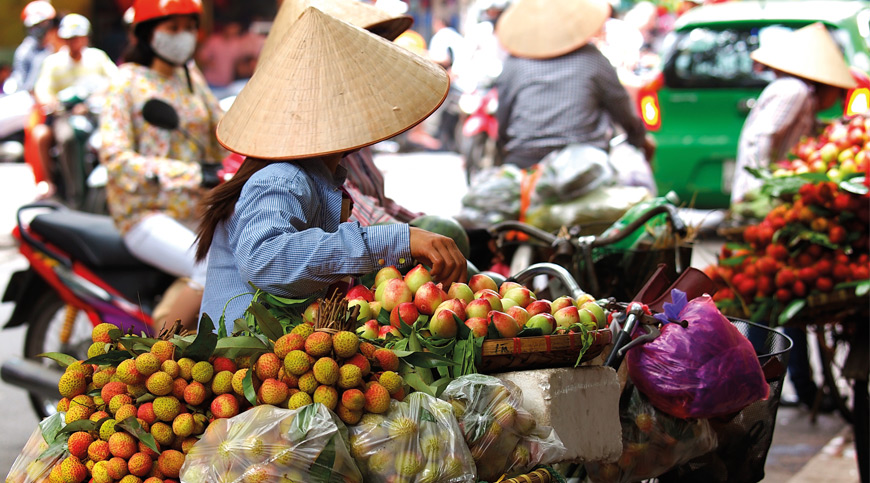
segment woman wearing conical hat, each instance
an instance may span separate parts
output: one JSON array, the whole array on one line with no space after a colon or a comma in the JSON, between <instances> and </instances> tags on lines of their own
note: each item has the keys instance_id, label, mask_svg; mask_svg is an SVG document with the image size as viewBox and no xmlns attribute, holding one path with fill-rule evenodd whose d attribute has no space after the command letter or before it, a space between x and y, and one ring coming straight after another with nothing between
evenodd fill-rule
<instances>
[{"instance_id":1,"label":"woman wearing conical hat","mask_svg":"<svg viewBox=\"0 0 870 483\"><path fill-rule=\"evenodd\" d=\"M743 125L739 140L736 166L732 187L731 199L732 205L742 200L748 191L760 186L761 182L746 171L746 168L765 168L771 163L784 159L801 138L812 134L817 113L831 107L845 90L856 86L842 53L823 24L816 23L792 32L770 30L767 39L761 34L761 46L751 54L753 60L775 70L777 78L764 89Z\"/></svg>"},{"instance_id":2,"label":"woman wearing conical hat","mask_svg":"<svg viewBox=\"0 0 870 483\"><path fill-rule=\"evenodd\" d=\"M603 27L612 12L607 0L517 0L500 16L495 33L509 55L496 84L499 96L497 115L499 126L499 143L503 150L504 162L526 168L538 162L546 155L572 144L584 144L608 151L614 123L621 126L627 134L629 143L642 150L648 159L652 157L654 146L631 102L628 92L620 83L615 69L606 58L590 41Z\"/></svg>"},{"instance_id":3,"label":"woman wearing conical hat","mask_svg":"<svg viewBox=\"0 0 870 483\"><path fill-rule=\"evenodd\" d=\"M197 255L203 260L208 253L208 276L201 311L218 318L225 308L228 321L242 316L250 300L233 296L251 292L249 283L278 296L304 297L318 293L346 276L366 274L387 265L407 266L415 260L431 266L433 276L446 284L466 278L466 262L452 239L400 224L362 227L357 223L341 222L347 207L341 189L345 169L339 164L344 155L407 130L425 119L442 103L448 88L447 74L441 68L381 38L316 10L309 7L281 38L271 55L261 58L256 72L219 124L216 137L225 148L248 157L232 180L212 191L202 205L205 209Z\"/></svg>"}]
</instances>

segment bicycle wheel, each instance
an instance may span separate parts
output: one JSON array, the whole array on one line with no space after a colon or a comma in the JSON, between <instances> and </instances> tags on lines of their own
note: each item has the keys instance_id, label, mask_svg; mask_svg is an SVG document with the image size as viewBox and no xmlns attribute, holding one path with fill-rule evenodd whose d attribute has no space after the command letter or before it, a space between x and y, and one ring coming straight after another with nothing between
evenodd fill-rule
<instances>
[{"instance_id":1,"label":"bicycle wheel","mask_svg":"<svg viewBox=\"0 0 870 483\"><path fill-rule=\"evenodd\" d=\"M829 393L836 405L837 410L847 422L852 423L853 393L850 380L844 375L844 369L849 350L849 342L854 336L854 330L850 329L850 325L838 323L829 323L815 327L816 340L821 360L821 365L824 382L823 390ZM820 392L813 405L814 415L821 401L822 393Z\"/></svg>"}]
</instances>

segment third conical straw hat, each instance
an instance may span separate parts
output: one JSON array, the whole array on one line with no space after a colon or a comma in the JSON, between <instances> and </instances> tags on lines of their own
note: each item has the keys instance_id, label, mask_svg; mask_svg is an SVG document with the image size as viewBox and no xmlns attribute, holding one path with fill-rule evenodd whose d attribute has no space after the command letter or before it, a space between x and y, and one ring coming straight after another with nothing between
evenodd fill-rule
<instances>
[{"instance_id":1,"label":"third conical straw hat","mask_svg":"<svg viewBox=\"0 0 870 483\"><path fill-rule=\"evenodd\" d=\"M391 137L417 124L433 112L445 98L449 85L446 72L436 65L386 40L328 15L315 8L308 8L291 27L271 56L261 58L258 69L219 123L216 133L218 140L228 149L239 154L267 159L294 159L353 150Z\"/></svg>"},{"instance_id":2,"label":"third conical straw hat","mask_svg":"<svg viewBox=\"0 0 870 483\"><path fill-rule=\"evenodd\" d=\"M500 17L496 27L496 34L503 47L511 54L518 57L541 59L557 57L571 52L585 45L603 26L610 14L610 6L606 0L517 0Z\"/></svg>"},{"instance_id":3,"label":"third conical straw hat","mask_svg":"<svg viewBox=\"0 0 870 483\"><path fill-rule=\"evenodd\" d=\"M264 45L261 55L267 55L274 49L288 29L308 7L314 7L327 14L354 25L368 30L389 40L393 40L413 24L413 18L406 15L392 15L384 10L358 0L284 0L273 23L272 27Z\"/></svg>"},{"instance_id":4,"label":"third conical straw hat","mask_svg":"<svg viewBox=\"0 0 870 483\"><path fill-rule=\"evenodd\" d=\"M753 60L783 72L821 83L846 89L855 88L856 84L842 53L823 24L815 23L776 38L775 43L761 46L751 54Z\"/></svg>"}]
</instances>

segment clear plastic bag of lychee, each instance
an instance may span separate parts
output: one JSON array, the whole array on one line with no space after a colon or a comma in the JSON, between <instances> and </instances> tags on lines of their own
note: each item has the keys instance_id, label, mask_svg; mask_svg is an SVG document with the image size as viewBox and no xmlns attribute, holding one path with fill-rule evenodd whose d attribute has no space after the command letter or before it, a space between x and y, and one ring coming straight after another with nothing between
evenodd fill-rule
<instances>
[{"instance_id":1,"label":"clear plastic bag of lychee","mask_svg":"<svg viewBox=\"0 0 870 483\"><path fill-rule=\"evenodd\" d=\"M469 483L477 481L474 462L449 404L426 394L417 392L407 396L403 402L393 400L389 410L383 414L366 414L358 425L350 428L350 442L351 452L363 473L366 483L374 483L400 481L410 483Z\"/></svg>"},{"instance_id":2,"label":"clear plastic bag of lychee","mask_svg":"<svg viewBox=\"0 0 870 483\"><path fill-rule=\"evenodd\" d=\"M250 481L289 481L327 483L363 482L363 477L349 453L347 427L322 404L317 403L294 410L282 409L267 405L258 406L232 418L217 420L208 427L201 440L192 447L180 472L181 481L188 483L238 483Z\"/></svg>"},{"instance_id":3,"label":"clear plastic bag of lychee","mask_svg":"<svg viewBox=\"0 0 870 483\"><path fill-rule=\"evenodd\" d=\"M605 463L587 463L586 468L592 481L598 483L625 483L644 480L662 475L673 468L714 450L717 446L716 435L707 419L679 419L655 408L645 396L630 383L623 392L620 402L620 419L622 430L623 452L617 462Z\"/></svg>"},{"instance_id":4,"label":"clear plastic bag of lychee","mask_svg":"<svg viewBox=\"0 0 870 483\"><path fill-rule=\"evenodd\" d=\"M57 431L64 425L64 413L56 413L55 415L45 418L33 432L12 465L5 480L9 483L25 483L49 481L49 476L53 468L60 467L61 462L71 454L61 448L40 458L50 446L44 438L48 435L56 435Z\"/></svg>"},{"instance_id":5,"label":"clear plastic bag of lychee","mask_svg":"<svg viewBox=\"0 0 870 483\"><path fill-rule=\"evenodd\" d=\"M529 412L522 408L522 392L515 384L491 376L474 374L458 378L451 382L440 397L450 403L477 467L478 476L481 481L495 481L504 474L509 476L525 473L538 464L548 464L561 461L567 450L552 427L539 426Z\"/></svg>"}]
</instances>

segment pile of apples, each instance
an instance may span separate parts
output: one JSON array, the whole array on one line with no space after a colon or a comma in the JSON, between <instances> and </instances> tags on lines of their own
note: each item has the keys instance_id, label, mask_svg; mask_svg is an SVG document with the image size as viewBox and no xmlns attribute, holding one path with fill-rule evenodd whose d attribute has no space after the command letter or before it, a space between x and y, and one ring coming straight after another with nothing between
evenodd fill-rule
<instances>
[{"instance_id":1,"label":"pile of apples","mask_svg":"<svg viewBox=\"0 0 870 483\"><path fill-rule=\"evenodd\" d=\"M867 173L870 166L870 118L860 115L855 117L841 119L833 122L826 127L822 134L817 137L803 139L792 152L797 158L778 162L773 173L773 177L782 177L807 173L826 173L831 181L838 182L855 173Z\"/></svg>"},{"instance_id":2,"label":"pile of apples","mask_svg":"<svg viewBox=\"0 0 870 483\"><path fill-rule=\"evenodd\" d=\"M760 224L747 227L743 233L743 244L724 244L718 264L707 267L705 271L719 288L714 297L721 310L741 316L751 316L733 310L745 305L753 314L765 302L775 302L773 312L797 299L802 299L814 293L826 293L835 290L840 284L870 279L870 195L860 195L845 191L832 181L804 184L792 198L774 207Z\"/></svg>"},{"instance_id":3,"label":"pile of apples","mask_svg":"<svg viewBox=\"0 0 870 483\"><path fill-rule=\"evenodd\" d=\"M516 338L524 328L536 328L543 335L579 330L578 326L583 325L589 330L604 328L607 314L591 295L585 294L576 300L569 296L562 296L553 301L537 298L530 289L510 280L499 285L490 277L484 274L473 275L467 283L453 283L446 292L442 285L434 283L428 270L419 264L404 275L393 265L378 270L372 287L358 285L350 289L346 296L349 308L359 307L357 335L365 339L385 339L391 336L401 337L400 324L414 325L419 322L425 323L429 335L440 338L455 338L458 333L458 324L465 324L476 337L492 337L496 332L500 338ZM317 316L318 305L314 303L308 307L303 315L303 320L310 320Z\"/></svg>"}]
</instances>

